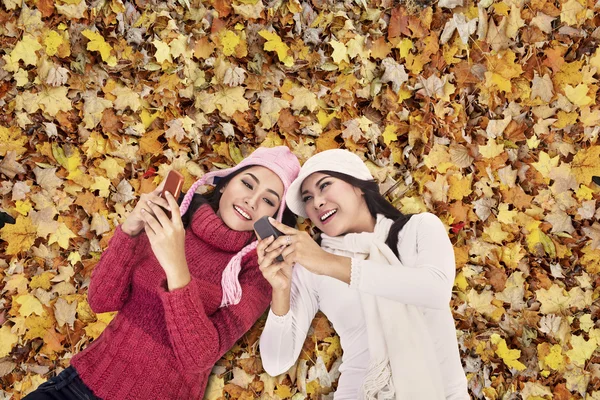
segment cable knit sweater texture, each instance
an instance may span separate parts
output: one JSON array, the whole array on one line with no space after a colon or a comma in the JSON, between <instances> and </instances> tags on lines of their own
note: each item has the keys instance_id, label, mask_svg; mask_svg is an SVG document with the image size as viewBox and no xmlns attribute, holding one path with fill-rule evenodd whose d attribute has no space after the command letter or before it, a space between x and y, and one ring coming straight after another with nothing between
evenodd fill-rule
<instances>
[{"instance_id":1,"label":"cable knit sweater texture","mask_svg":"<svg viewBox=\"0 0 600 400\"><path fill-rule=\"evenodd\" d=\"M212 367L256 321L268 307L271 296L270 286L260 273L255 250L244 257L239 278L243 293L240 304L219 309L222 295L221 276L228 261L251 240L252 232L239 232L229 229L207 204L197 210L186 232L185 242L186 256L192 279L187 286L168 292L165 273L152 252L148 239L143 233L132 238L117 228L98 264L94 268L88 293L88 302L95 313L118 311L117 315L97 340L72 358L71 363L79 373L83 381L98 396L106 400L121 399L202 399Z\"/></svg>"}]
</instances>

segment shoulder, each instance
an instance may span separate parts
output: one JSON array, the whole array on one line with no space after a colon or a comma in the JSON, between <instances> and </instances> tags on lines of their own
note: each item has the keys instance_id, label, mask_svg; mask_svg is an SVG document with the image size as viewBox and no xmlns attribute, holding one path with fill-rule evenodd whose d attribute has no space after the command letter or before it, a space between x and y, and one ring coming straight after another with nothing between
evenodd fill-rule
<instances>
[{"instance_id":1,"label":"shoulder","mask_svg":"<svg viewBox=\"0 0 600 400\"><path fill-rule=\"evenodd\" d=\"M424 212L422 213L416 214L411 217L411 221L415 220L414 221L414 223L418 224L422 224L443 226L443 224L439 217L438 218L435 214L428 212Z\"/></svg>"},{"instance_id":2,"label":"shoulder","mask_svg":"<svg viewBox=\"0 0 600 400\"><path fill-rule=\"evenodd\" d=\"M401 234L407 231L410 231L414 233L437 232L447 234L447 230L445 226L438 216L432 213L428 212L424 212L417 214L413 214L410 219L400 233Z\"/></svg>"}]
</instances>

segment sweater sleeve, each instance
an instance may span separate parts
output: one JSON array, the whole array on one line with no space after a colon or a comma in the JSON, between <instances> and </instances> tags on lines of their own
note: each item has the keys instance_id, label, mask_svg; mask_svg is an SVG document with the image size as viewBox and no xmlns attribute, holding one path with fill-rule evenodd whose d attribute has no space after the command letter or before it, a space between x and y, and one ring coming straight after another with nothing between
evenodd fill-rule
<instances>
[{"instance_id":1,"label":"sweater sleeve","mask_svg":"<svg viewBox=\"0 0 600 400\"><path fill-rule=\"evenodd\" d=\"M131 237L122 231L119 225L109 242L108 248L103 253L100 260L95 266L92 272L88 293L88 302L91 308L95 313L99 313L113 311L119 311L125 303L130 293L132 274L137 260L143 252L143 246L145 238L142 238L143 233L135 237Z\"/></svg>"},{"instance_id":2,"label":"sweater sleeve","mask_svg":"<svg viewBox=\"0 0 600 400\"><path fill-rule=\"evenodd\" d=\"M351 288L378 296L386 297L402 303L436 309L444 309L449 307L455 275L455 261L453 248L443 223L434 215L429 213L419 214L419 219L416 223L416 261L414 267L404 267L392 266L367 260L352 259Z\"/></svg>"},{"instance_id":3,"label":"sweater sleeve","mask_svg":"<svg viewBox=\"0 0 600 400\"><path fill-rule=\"evenodd\" d=\"M238 304L220 308L210 316L206 314L202 300L203 282L194 278L184 287L171 291L167 290L166 281L159 291L165 314L166 323L170 341L176 356L183 368L190 371L197 372L212 368L217 361L231 348L240 337L244 335L267 309L271 295L270 285L263 277L258 267L255 254L243 258L244 266L239 276L239 280L242 290L242 297ZM245 262L250 256L251 262Z\"/></svg>"},{"instance_id":4,"label":"sweater sleeve","mask_svg":"<svg viewBox=\"0 0 600 400\"><path fill-rule=\"evenodd\" d=\"M276 376L285 372L295 363L299 356L312 321L318 310L318 298L314 286L311 274L298 264L296 264L293 271L290 298L290 310L283 316L279 316L270 311L260 339L260 353L264 369L270 376Z\"/></svg>"}]
</instances>

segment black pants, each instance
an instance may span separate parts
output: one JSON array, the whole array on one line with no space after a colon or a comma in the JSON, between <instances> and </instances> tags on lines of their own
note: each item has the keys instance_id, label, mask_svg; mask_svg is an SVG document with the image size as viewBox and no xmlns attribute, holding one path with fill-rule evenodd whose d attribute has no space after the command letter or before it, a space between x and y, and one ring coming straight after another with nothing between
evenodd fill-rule
<instances>
[{"instance_id":1,"label":"black pants","mask_svg":"<svg viewBox=\"0 0 600 400\"><path fill-rule=\"evenodd\" d=\"M86 386L80 378L77 371L71 366L64 370L57 376L52 378L40 385L37 389L26 396L22 400L100 400L100 398L95 396L91 390Z\"/></svg>"}]
</instances>

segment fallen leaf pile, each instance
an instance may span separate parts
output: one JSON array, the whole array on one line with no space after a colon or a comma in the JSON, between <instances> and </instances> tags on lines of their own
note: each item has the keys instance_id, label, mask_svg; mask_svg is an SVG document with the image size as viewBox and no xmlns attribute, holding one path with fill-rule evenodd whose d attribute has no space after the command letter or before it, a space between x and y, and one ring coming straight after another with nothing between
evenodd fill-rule
<instances>
[{"instance_id":1,"label":"fallen leaf pile","mask_svg":"<svg viewBox=\"0 0 600 400\"><path fill-rule=\"evenodd\" d=\"M139 194L152 190L171 168L185 174L185 188L206 171L235 164L259 146L288 145L302 162L317 151L344 147L362 155L387 196L404 213L431 211L443 220L456 247L457 275L451 305L455 318L460 351L473 399L600 399L600 312L598 304L600 280L600 187L591 180L600 173L600 107L597 103L600 77L600 3L593 0L480 0L441 0L434 4L385 0L134 0L2 0L0 10L0 210L17 219L0 230L0 398L20 398L69 364L69 359L99 336L114 314L94 314L85 300L91 273L115 228L132 209ZM272 378L263 371L257 345L264 318L219 361L210 378L206 399L329 399L337 384L342 351L339 340L324 315L316 317L297 364L284 375Z\"/></svg>"}]
</instances>

